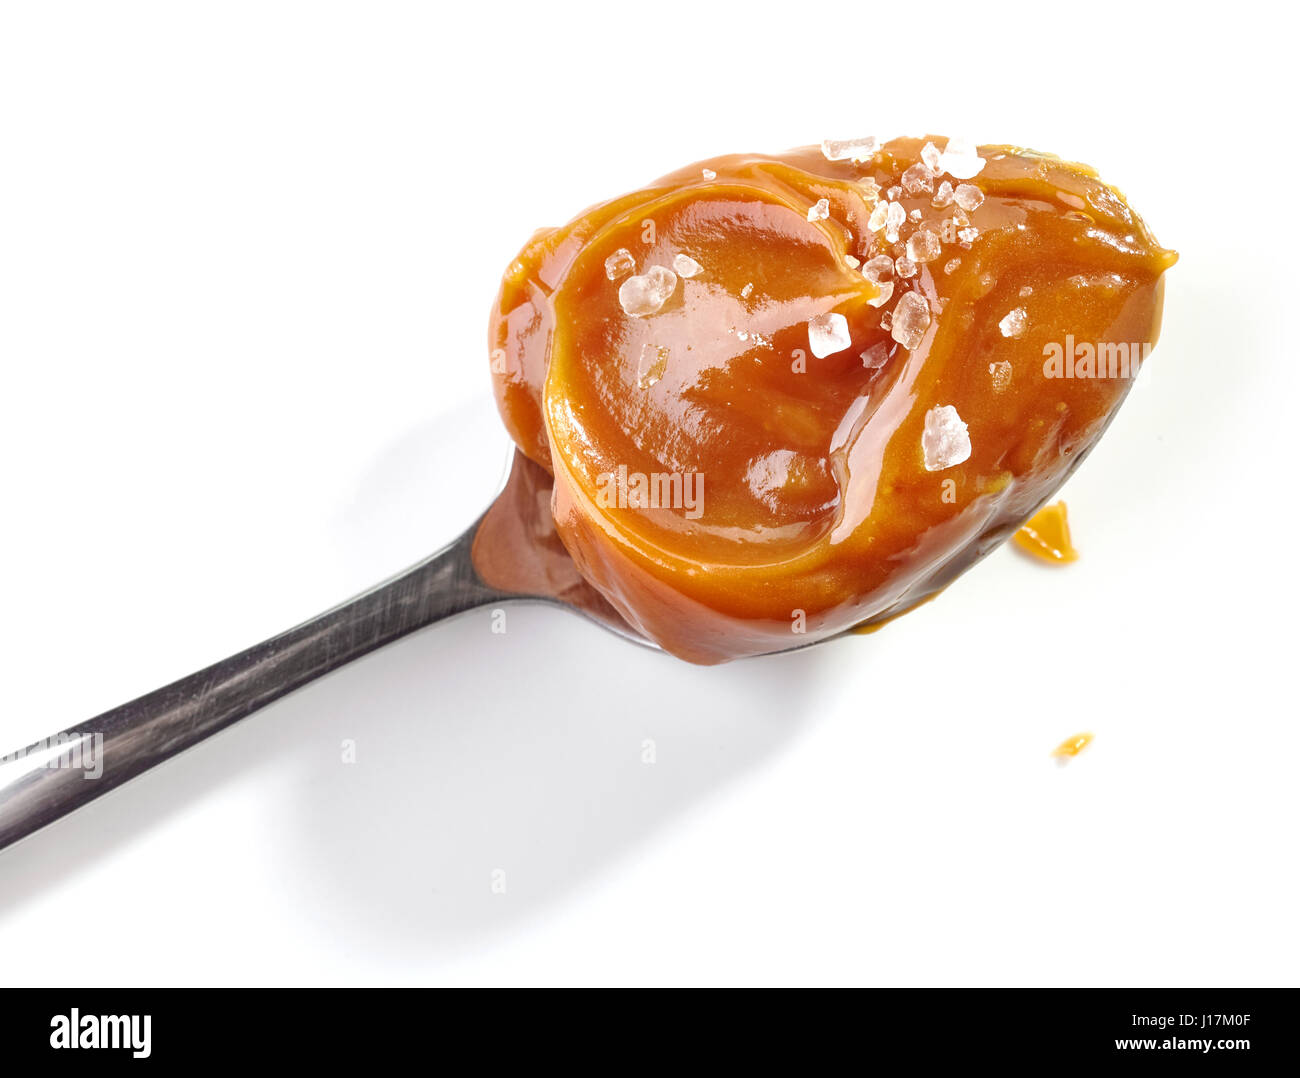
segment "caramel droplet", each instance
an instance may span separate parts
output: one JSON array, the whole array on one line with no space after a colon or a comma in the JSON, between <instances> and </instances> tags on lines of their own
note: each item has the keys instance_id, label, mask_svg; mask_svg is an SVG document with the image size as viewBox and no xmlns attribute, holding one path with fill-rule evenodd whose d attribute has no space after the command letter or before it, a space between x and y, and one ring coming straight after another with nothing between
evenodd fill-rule
<instances>
[{"instance_id":1,"label":"caramel droplet","mask_svg":"<svg viewBox=\"0 0 1300 1078\"><path fill-rule=\"evenodd\" d=\"M1034 556L1049 563L1062 564L1075 561L1079 556L1071 541L1066 504L1062 501L1042 508L1014 534L1013 539L1021 549Z\"/></svg>"},{"instance_id":2,"label":"caramel droplet","mask_svg":"<svg viewBox=\"0 0 1300 1078\"><path fill-rule=\"evenodd\" d=\"M1076 756L1092 742L1094 735L1091 733L1082 733L1068 738L1056 747L1051 755L1058 758L1071 758Z\"/></svg>"}]
</instances>

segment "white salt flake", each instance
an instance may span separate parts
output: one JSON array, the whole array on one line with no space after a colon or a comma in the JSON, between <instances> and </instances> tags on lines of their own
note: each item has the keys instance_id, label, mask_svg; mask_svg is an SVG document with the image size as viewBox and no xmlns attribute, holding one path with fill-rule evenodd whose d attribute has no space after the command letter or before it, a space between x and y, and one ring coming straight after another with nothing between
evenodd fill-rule
<instances>
[{"instance_id":1,"label":"white salt flake","mask_svg":"<svg viewBox=\"0 0 1300 1078\"><path fill-rule=\"evenodd\" d=\"M829 200L826 198L821 198L811 207L807 210L807 221L812 222L820 220L827 219L830 214Z\"/></svg>"},{"instance_id":2,"label":"white salt flake","mask_svg":"<svg viewBox=\"0 0 1300 1078\"><path fill-rule=\"evenodd\" d=\"M931 171L938 172L941 159L941 153L932 142L927 142L921 152L921 160Z\"/></svg>"},{"instance_id":3,"label":"white salt flake","mask_svg":"<svg viewBox=\"0 0 1300 1078\"><path fill-rule=\"evenodd\" d=\"M752 282L747 284L741 289L740 296L743 298L749 298L753 290L753 286Z\"/></svg>"},{"instance_id":4,"label":"white salt flake","mask_svg":"<svg viewBox=\"0 0 1300 1078\"><path fill-rule=\"evenodd\" d=\"M661 309L677 288L677 275L663 266L652 266L644 274L630 277L619 287L619 301L625 313L634 317L644 317L655 313Z\"/></svg>"},{"instance_id":5,"label":"white salt flake","mask_svg":"<svg viewBox=\"0 0 1300 1078\"><path fill-rule=\"evenodd\" d=\"M932 231L923 228L918 230L908 239L906 247L907 257L914 262L923 264L930 262L939 257L941 253L941 244L938 236Z\"/></svg>"},{"instance_id":6,"label":"white salt flake","mask_svg":"<svg viewBox=\"0 0 1300 1078\"><path fill-rule=\"evenodd\" d=\"M960 139L950 139L941 155L940 170L947 173L957 179L971 179L983 169L985 162L979 155L975 146Z\"/></svg>"},{"instance_id":7,"label":"white salt flake","mask_svg":"<svg viewBox=\"0 0 1300 1078\"><path fill-rule=\"evenodd\" d=\"M648 389L655 385L662 377L665 372L669 356L669 349L660 345L653 345L648 342L643 344L638 363L638 387L642 389Z\"/></svg>"},{"instance_id":8,"label":"white salt flake","mask_svg":"<svg viewBox=\"0 0 1300 1078\"><path fill-rule=\"evenodd\" d=\"M953 194L954 200L962 210L972 212L984 202L984 196L978 187L971 184L963 183L956 186Z\"/></svg>"},{"instance_id":9,"label":"white salt flake","mask_svg":"<svg viewBox=\"0 0 1300 1078\"><path fill-rule=\"evenodd\" d=\"M961 258L953 258L944 265L944 274L952 274L961 264Z\"/></svg>"},{"instance_id":10,"label":"white salt flake","mask_svg":"<svg viewBox=\"0 0 1300 1078\"><path fill-rule=\"evenodd\" d=\"M942 405L931 408L926 414L921 442L925 469L932 472L944 470L967 461L971 454L971 443L967 425L952 405Z\"/></svg>"},{"instance_id":11,"label":"white salt flake","mask_svg":"<svg viewBox=\"0 0 1300 1078\"><path fill-rule=\"evenodd\" d=\"M901 178L901 185L908 194L915 196L934 191L935 174L923 163L917 163L905 170Z\"/></svg>"},{"instance_id":12,"label":"white salt flake","mask_svg":"<svg viewBox=\"0 0 1300 1078\"><path fill-rule=\"evenodd\" d=\"M860 267L861 263L857 257L851 254L846 254L844 257L846 264L852 268L856 269Z\"/></svg>"},{"instance_id":13,"label":"white salt flake","mask_svg":"<svg viewBox=\"0 0 1300 1078\"><path fill-rule=\"evenodd\" d=\"M892 338L909 350L915 350L920 344L931 322L931 312L925 300L915 292L908 292L900 298L894 309L890 330Z\"/></svg>"},{"instance_id":14,"label":"white salt flake","mask_svg":"<svg viewBox=\"0 0 1300 1078\"><path fill-rule=\"evenodd\" d=\"M886 202L878 202L873 209L868 221L868 228L873 232L878 232L885 227L890 203Z\"/></svg>"},{"instance_id":15,"label":"white salt flake","mask_svg":"<svg viewBox=\"0 0 1300 1078\"><path fill-rule=\"evenodd\" d=\"M990 363L988 368L992 378L993 387L995 392L1003 392L1010 384L1012 373L1012 366L1010 362L1004 360Z\"/></svg>"},{"instance_id":16,"label":"white salt flake","mask_svg":"<svg viewBox=\"0 0 1300 1078\"><path fill-rule=\"evenodd\" d=\"M889 301L894 291L894 283L892 279L894 272L894 262L888 255L878 255L866 262L862 268L862 275L880 290L879 294L868 301L869 305L879 308Z\"/></svg>"},{"instance_id":17,"label":"white salt flake","mask_svg":"<svg viewBox=\"0 0 1300 1078\"><path fill-rule=\"evenodd\" d=\"M862 269L863 276L874 283L878 283L882 281L887 280L893 276L893 260L887 255L882 254L874 257L865 263Z\"/></svg>"},{"instance_id":18,"label":"white salt flake","mask_svg":"<svg viewBox=\"0 0 1300 1078\"><path fill-rule=\"evenodd\" d=\"M888 243L898 243L899 235L898 229L906 222L906 211L900 203L891 201L888 205L885 239Z\"/></svg>"},{"instance_id":19,"label":"white salt flake","mask_svg":"<svg viewBox=\"0 0 1300 1078\"><path fill-rule=\"evenodd\" d=\"M1019 297L1027 297L1033 295L1033 287L1030 285L1024 285L1019 290Z\"/></svg>"},{"instance_id":20,"label":"white salt flake","mask_svg":"<svg viewBox=\"0 0 1300 1078\"><path fill-rule=\"evenodd\" d=\"M869 369L877 369L884 366L888 358L888 349L884 342L879 342L860 354L864 368Z\"/></svg>"},{"instance_id":21,"label":"white salt flake","mask_svg":"<svg viewBox=\"0 0 1300 1078\"><path fill-rule=\"evenodd\" d=\"M842 314L830 313L816 316L809 320L808 329L810 349L815 357L822 358L845 350L852 344L846 319Z\"/></svg>"},{"instance_id":22,"label":"white salt flake","mask_svg":"<svg viewBox=\"0 0 1300 1078\"><path fill-rule=\"evenodd\" d=\"M954 196L954 188L950 181L942 180L933 198L931 203L934 208L945 208L952 204Z\"/></svg>"},{"instance_id":23,"label":"white salt flake","mask_svg":"<svg viewBox=\"0 0 1300 1078\"><path fill-rule=\"evenodd\" d=\"M621 247L605 260L605 269L608 280L613 281L635 270L635 261L629 250Z\"/></svg>"},{"instance_id":24,"label":"white salt flake","mask_svg":"<svg viewBox=\"0 0 1300 1078\"><path fill-rule=\"evenodd\" d=\"M967 227L959 230L957 234L959 241L965 244L971 244L979 237L979 230L974 227Z\"/></svg>"},{"instance_id":25,"label":"white salt flake","mask_svg":"<svg viewBox=\"0 0 1300 1078\"><path fill-rule=\"evenodd\" d=\"M902 187L899 185L894 185L886 190L886 196L890 201L895 201L902 195L903 191Z\"/></svg>"},{"instance_id":26,"label":"white salt flake","mask_svg":"<svg viewBox=\"0 0 1300 1078\"><path fill-rule=\"evenodd\" d=\"M864 162L870 160L880 148L880 141L875 135L861 138L845 140L823 140L821 147L824 156L831 161L850 160L856 162Z\"/></svg>"},{"instance_id":27,"label":"white salt flake","mask_svg":"<svg viewBox=\"0 0 1300 1078\"><path fill-rule=\"evenodd\" d=\"M1025 308L1018 307L1008 312L998 324L1001 334L1008 338L1019 338L1023 333L1027 324L1027 316Z\"/></svg>"},{"instance_id":28,"label":"white salt flake","mask_svg":"<svg viewBox=\"0 0 1300 1078\"><path fill-rule=\"evenodd\" d=\"M708 168L702 168L702 175L705 180L711 181L717 178L717 172Z\"/></svg>"},{"instance_id":29,"label":"white salt flake","mask_svg":"<svg viewBox=\"0 0 1300 1078\"><path fill-rule=\"evenodd\" d=\"M915 222L920 222L923 217L922 211L918 208L911 210L908 216L910 221Z\"/></svg>"},{"instance_id":30,"label":"white salt flake","mask_svg":"<svg viewBox=\"0 0 1300 1078\"><path fill-rule=\"evenodd\" d=\"M699 262L684 254L678 253L673 260L673 268L680 277L691 278L702 272L703 267Z\"/></svg>"}]
</instances>

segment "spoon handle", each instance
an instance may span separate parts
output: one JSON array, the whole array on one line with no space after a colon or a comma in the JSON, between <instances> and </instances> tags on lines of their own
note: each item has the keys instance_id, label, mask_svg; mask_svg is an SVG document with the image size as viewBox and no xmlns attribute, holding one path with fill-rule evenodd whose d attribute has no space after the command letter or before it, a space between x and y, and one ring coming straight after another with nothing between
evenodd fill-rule
<instances>
[{"instance_id":1,"label":"spoon handle","mask_svg":"<svg viewBox=\"0 0 1300 1078\"><path fill-rule=\"evenodd\" d=\"M444 549L390 579L308 621L197 672L8 756L0 757L0 849L37 830L301 686L411 632L470 609L515 597L486 586L475 571L470 556L476 525Z\"/></svg>"}]
</instances>

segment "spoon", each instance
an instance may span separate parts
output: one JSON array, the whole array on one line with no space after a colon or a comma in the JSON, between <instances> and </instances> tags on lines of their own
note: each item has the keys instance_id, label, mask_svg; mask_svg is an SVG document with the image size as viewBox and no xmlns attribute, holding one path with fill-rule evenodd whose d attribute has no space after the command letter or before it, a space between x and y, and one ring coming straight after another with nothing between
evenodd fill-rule
<instances>
[{"instance_id":1,"label":"spoon","mask_svg":"<svg viewBox=\"0 0 1300 1078\"><path fill-rule=\"evenodd\" d=\"M618 635L648 647L656 646L630 627L600 593L583 580L556 534L550 514L551 479L545 470L516 450L502 488L488 509L463 534L441 550L395 576L308 621L190 675L0 759L0 850L309 682L410 633L471 610L519 600L547 602L575 609Z\"/></svg>"}]
</instances>

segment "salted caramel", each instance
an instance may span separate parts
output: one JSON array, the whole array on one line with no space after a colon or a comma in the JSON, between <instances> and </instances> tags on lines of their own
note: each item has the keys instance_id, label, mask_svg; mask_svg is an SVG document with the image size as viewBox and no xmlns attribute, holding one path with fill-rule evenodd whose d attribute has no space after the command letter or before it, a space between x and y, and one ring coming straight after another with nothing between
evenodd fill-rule
<instances>
[{"instance_id":1,"label":"salted caramel","mask_svg":"<svg viewBox=\"0 0 1300 1078\"><path fill-rule=\"evenodd\" d=\"M1064 760L1076 757L1095 739L1093 733L1081 733L1070 737L1061 742L1051 753L1053 757Z\"/></svg>"},{"instance_id":2,"label":"salted caramel","mask_svg":"<svg viewBox=\"0 0 1300 1078\"><path fill-rule=\"evenodd\" d=\"M1066 503L1062 501L1043 507L1013 534L1013 540L1018 548L1038 559L1053 564L1064 564L1078 560L1078 553L1072 542L1068 520Z\"/></svg>"},{"instance_id":3,"label":"salted caramel","mask_svg":"<svg viewBox=\"0 0 1300 1078\"><path fill-rule=\"evenodd\" d=\"M733 155L698 163L532 237L505 273L488 329L495 391L503 421L519 449L554 477L552 512L557 532L580 574L636 629L681 658L702 664L788 649L888 619L932 596L1016 531L1050 497L1101 436L1159 333L1164 271L1175 263L1117 191L1084 166L1009 146L968 146L933 137L823 144L775 156ZM1091 366L1072 365L1077 341L1094 348Z\"/></svg>"}]
</instances>

